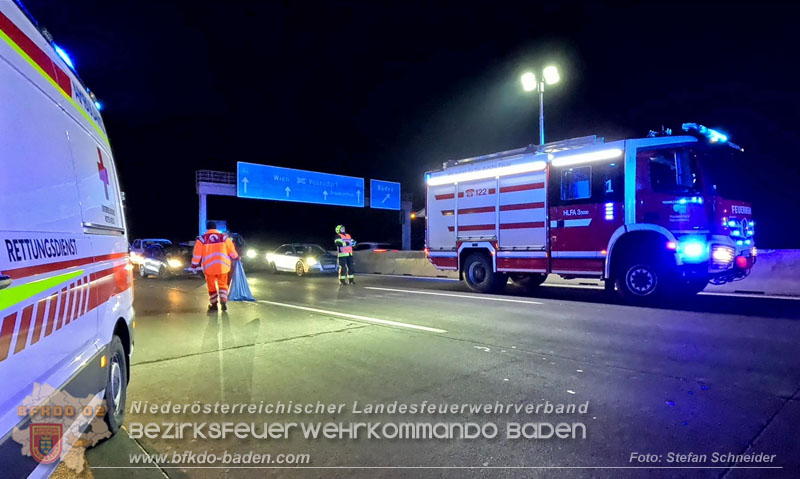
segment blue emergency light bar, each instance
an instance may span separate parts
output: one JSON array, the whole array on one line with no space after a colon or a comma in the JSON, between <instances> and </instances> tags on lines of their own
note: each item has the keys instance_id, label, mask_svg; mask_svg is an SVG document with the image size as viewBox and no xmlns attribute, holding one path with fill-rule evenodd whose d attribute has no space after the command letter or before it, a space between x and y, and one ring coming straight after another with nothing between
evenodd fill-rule
<instances>
[{"instance_id":1,"label":"blue emergency light bar","mask_svg":"<svg viewBox=\"0 0 800 479\"><path fill-rule=\"evenodd\" d=\"M733 148L743 151L744 149L733 143L728 141L728 136L721 132L696 123L682 123L682 130L686 132L693 132L708 139L712 143L726 143Z\"/></svg>"},{"instance_id":2,"label":"blue emergency light bar","mask_svg":"<svg viewBox=\"0 0 800 479\"><path fill-rule=\"evenodd\" d=\"M72 70L76 70L74 64L69 54L61 47L54 43L53 42L53 47L58 55Z\"/></svg>"}]
</instances>

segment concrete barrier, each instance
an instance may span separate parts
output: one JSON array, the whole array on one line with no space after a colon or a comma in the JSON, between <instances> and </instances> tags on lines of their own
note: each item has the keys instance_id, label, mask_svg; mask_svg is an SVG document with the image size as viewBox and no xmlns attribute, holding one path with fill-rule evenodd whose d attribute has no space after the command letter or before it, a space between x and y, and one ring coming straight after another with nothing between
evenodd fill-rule
<instances>
[{"instance_id":1,"label":"concrete barrier","mask_svg":"<svg viewBox=\"0 0 800 479\"><path fill-rule=\"evenodd\" d=\"M759 250L758 259L749 277L742 280L718 286L708 284L706 291L714 292L745 293L772 295L800 296L800 250ZM421 251L400 251L383 253L365 252L355 252L355 268L358 273L435 277L458 278L457 272L436 270ZM576 284L587 283L600 285L600 281L588 279L563 280L556 275L549 275L547 284Z\"/></svg>"},{"instance_id":2,"label":"concrete barrier","mask_svg":"<svg viewBox=\"0 0 800 479\"><path fill-rule=\"evenodd\" d=\"M423 251L403 251L378 253L361 251L354 253L355 269L357 273L400 275L434 277L441 277L458 278L457 272L437 270L426 257Z\"/></svg>"},{"instance_id":3,"label":"concrete barrier","mask_svg":"<svg viewBox=\"0 0 800 479\"><path fill-rule=\"evenodd\" d=\"M775 295L783 295L800 296L800 250L759 250L757 261L748 277L741 280L718 286L709 285L705 291L732 292L742 292Z\"/></svg>"}]
</instances>

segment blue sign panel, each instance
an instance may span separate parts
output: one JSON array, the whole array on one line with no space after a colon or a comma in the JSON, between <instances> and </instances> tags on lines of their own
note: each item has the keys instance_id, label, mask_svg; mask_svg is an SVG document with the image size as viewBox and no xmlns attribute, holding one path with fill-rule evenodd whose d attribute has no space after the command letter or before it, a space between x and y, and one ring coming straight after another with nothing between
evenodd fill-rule
<instances>
[{"instance_id":1,"label":"blue sign panel","mask_svg":"<svg viewBox=\"0 0 800 479\"><path fill-rule=\"evenodd\" d=\"M360 178L279 167L243 162L237 162L237 196L241 198L261 199L357 207L364 207L364 179Z\"/></svg>"},{"instance_id":2,"label":"blue sign panel","mask_svg":"<svg viewBox=\"0 0 800 479\"><path fill-rule=\"evenodd\" d=\"M400 183L370 179L370 207L379 209L401 210L401 187Z\"/></svg>"}]
</instances>

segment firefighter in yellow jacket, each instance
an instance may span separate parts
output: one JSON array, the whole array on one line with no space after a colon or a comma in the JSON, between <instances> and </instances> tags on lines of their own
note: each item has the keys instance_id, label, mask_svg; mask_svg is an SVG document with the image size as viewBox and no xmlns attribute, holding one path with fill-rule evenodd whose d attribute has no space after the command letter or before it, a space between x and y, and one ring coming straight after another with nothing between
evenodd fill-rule
<instances>
[{"instance_id":1,"label":"firefighter in yellow jacket","mask_svg":"<svg viewBox=\"0 0 800 479\"><path fill-rule=\"evenodd\" d=\"M338 225L335 230L337 235L335 238L335 243L337 247L339 276L340 285L354 284L353 253L353 248L356 243L346 231L344 225Z\"/></svg>"},{"instance_id":2,"label":"firefighter in yellow jacket","mask_svg":"<svg viewBox=\"0 0 800 479\"><path fill-rule=\"evenodd\" d=\"M208 309L209 313L217 310L220 301L222 311L226 311L229 285L227 279L231 269L232 261L237 261L239 258L231 238L216 229L216 222L208 221L206 225L208 231L203 235L198 237L194 246L192 268L202 267L207 283L210 302Z\"/></svg>"}]
</instances>

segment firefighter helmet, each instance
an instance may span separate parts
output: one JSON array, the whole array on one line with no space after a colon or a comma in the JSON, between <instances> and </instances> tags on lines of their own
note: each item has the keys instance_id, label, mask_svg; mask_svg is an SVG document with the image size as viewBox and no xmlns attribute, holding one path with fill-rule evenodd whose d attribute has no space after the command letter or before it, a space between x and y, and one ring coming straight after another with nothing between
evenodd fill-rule
<instances>
[{"instance_id":1,"label":"firefighter helmet","mask_svg":"<svg viewBox=\"0 0 800 479\"><path fill-rule=\"evenodd\" d=\"M337 234L341 233L342 230L344 230L344 225L337 225L335 229L335 231Z\"/></svg>"}]
</instances>

